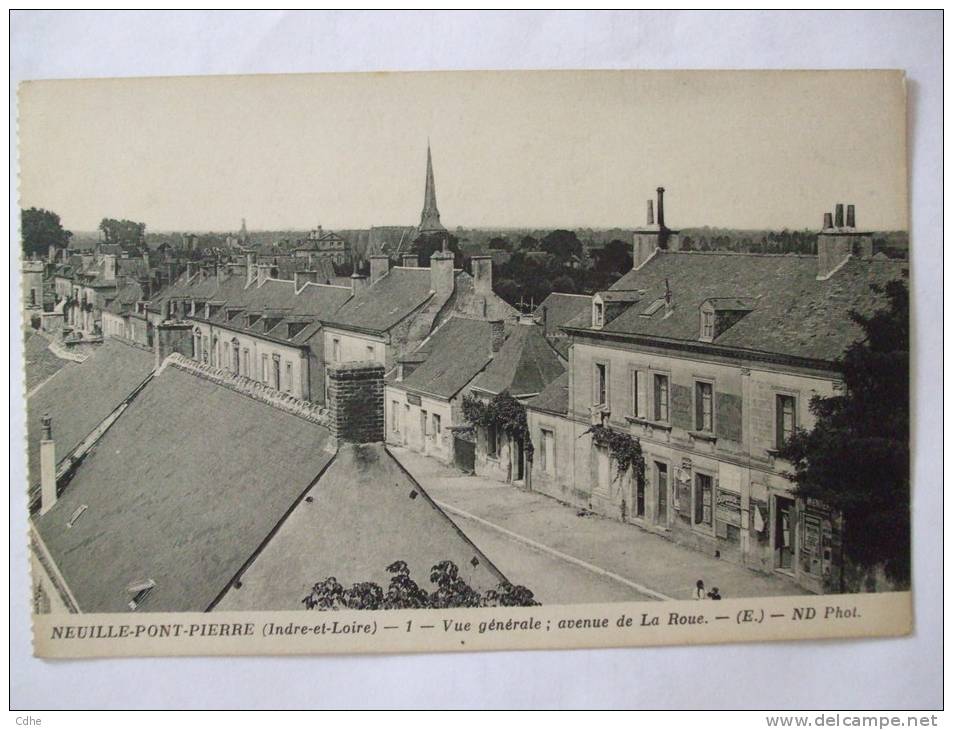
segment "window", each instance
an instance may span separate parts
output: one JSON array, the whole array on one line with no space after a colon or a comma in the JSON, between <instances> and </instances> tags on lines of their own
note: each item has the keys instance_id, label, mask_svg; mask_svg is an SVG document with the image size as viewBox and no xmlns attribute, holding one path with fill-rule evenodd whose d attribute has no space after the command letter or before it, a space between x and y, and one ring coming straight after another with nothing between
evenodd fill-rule
<instances>
[{"instance_id":1,"label":"window","mask_svg":"<svg viewBox=\"0 0 953 730\"><path fill-rule=\"evenodd\" d=\"M702 311L702 339L712 340L714 336L714 313L711 311Z\"/></svg>"},{"instance_id":2,"label":"window","mask_svg":"<svg viewBox=\"0 0 953 730\"><path fill-rule=\"evenodd\" d=\"M599 406L606 405L607 401L607 365L602 363L596 363L594 373L594 382L593 405Z\"/></svg>"},{"instance_id":3,"label":"window","mask_svg":"<svg viewBox=\"0 0 953 730\"><path fill-rule=\"evenodd\" d=\"M661 525L667 525L668 521L668 468L667 464L660 462L655 462L657 478L657 523Z\"/></svg>"},{"instance_id":4,"label":"window","mask_svg":"<svg viewBox=\"0 0 953 730\"><path fill-rule=\"evenodd\" d=\"M341 346L340 339L336 338L332 338L332 362L339 362L341 358Z\"/></svg>"},{"instance_id":5,"label":"window","mask_svg":"<svg viewBox=\"0 0 953 730\"><path fill-rule=\"evenodd\" d=\"M498 454L498 446L499 448L497 431L495 425L491 425L486 427L486 437L487 443L486 447L487 455L495 458Z\"/></svg>"},{"instance_id":6,"label":"window","mask_svg":"<svg viewBox=\"0 0 953 730\"><path fill-rule=\"evenodd\" d=\"M644 419L648 417L647 411L646 394L646 383L647 373L640 371L634 371L632 375L632 402L633 406L632 411L634 417Z\"/></svg>"},{"instance_id":7,"label":"window","mask_svg":"<svg viewBox=\"0 0 953 730\"><path fill-rule=\"evenodd\" d=\"M421 409L420 412L420 420L421 438L426 439L429 434L428 429L429 429L428 420L428 411Z\"/></svg>"},{"instance_id":8,"label":"window","mask_svg":"<svg viewBox=\"0 0 953 730\"><path fill-rule=\"evenodd\" d=\"M285 365L285 389L288 393L292 393L293 373L293 366L291 361L287 361Z\"/></svg>"},{"instance_id":9,"label":"window","mask_svg":"<svg viewBox=\"0 0 953 730\"><path fill-rule=\"evenodd\" d=\"M272 386L277 390L281 390L282 386L281 379L280 356L276 355L272 355Z\"/></svg>"},{"instance_id":10,"label":"window","mask_svg":"<svg viewBox=\"0 0 953 730\"><path fill-rule=\"evenodd\" d=\"M601 327L604 323L604 304L598 301L594 301L593 306L593 327Z\"/></svg>"},{"instance_id":11,"label":"window","mask_svg":"<svg viewBox=\"0 0 953 730\"><path fill-rule=\"evenodd\" d=\"M441 436L441 416L436 413L432 413L432 437L435 442L439 443Z\"/></svg>"},{"instance_id":12,"label":"window","mask_svg":"<svg viewBox=\"0 0 953 730\"><path fill-rule=\"evenodd\" d=\"M262 354L261 359L261 380L264 384L268 385L268 358L267 354Z\"/></svg>"},{"instance_id":13,"label":"window","mask_svg":"<svg viewBox=\"0 0 953 730\"><path fill-rule=\"evenodd\" d=\"M776 447L781 448L788 440L796 427L795 408L796 401L794 396L780 394L776 396Z\"/></svg>"},{"instance_id":14,"label":"window","mask_svg":"<svg viewBox=\"0 0 953 730\"><path fill-rule=\"evenodd\" d=\"M708 432L713 431L713 413L712 390L712 384L708 382L696 381L695 388L695 410L696 414L695 425L697 431Z\"/></svg>"},{"instance_id":15,"label":"window","mask_svg":"<svg viewBox=\"0 0 953 730\"><path fill-rule=\"evenodd\" d=\"M540 467L543 473L550 474L555 474L555 451L554 434L552 430L546 429L541 429L541 445L539 458L540 460Z\"/></svg>"},{"instance_id":16,"label":"window","mask_svg":"<svg viewBox=\"0 0 953 730\"><path fill-rule=\"evenodd\" d=\"M712 524L712 477L706 474L698 473L695 476L694 523L711 527Z\"/></svg>"},{"instance_id":17,"label":"window","mask_svg":"<svg viewBox=\"0 0 953 730\"><path fill-rule=\"evenodd\" d=\"M391 429L392 433L400 433L399 422L399 403L395 400L391 400Z\"/></svg>"},{"instance_id":18,"label":"window","mask_svg":"<svg viewBox=\"0 0 953 730\"><path fill-rule=\"evenodd\" d=\"M669 380L668 376L659 374L654 374L654 420L659 422L666 423L669 421Z\"/></svg>"},{"instance_id":19,"label":"window","mask_svg":"<svg viewBox=\"0 0 953 730\"><path fill-rule=\"evenodd\" d=\"M243 351L241 374L245 375L246 377L250 377L250 357L248 348L244 348Z\"/></svg>"}]
</instances>

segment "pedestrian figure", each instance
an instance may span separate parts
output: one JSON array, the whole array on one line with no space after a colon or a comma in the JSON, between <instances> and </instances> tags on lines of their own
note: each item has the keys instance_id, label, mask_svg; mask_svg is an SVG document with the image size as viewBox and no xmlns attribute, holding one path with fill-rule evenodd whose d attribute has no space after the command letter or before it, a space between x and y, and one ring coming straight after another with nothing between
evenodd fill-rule
<instances>
[{"instance_id":1,"label":"pedestrian figure","mask_svg":"<svg viewBox=\"0 0 953 730\"><path fill-rule=\"evenodd\" d=\"M694 600L706 600L706 595L703 580L697 580L694 592Z\"/></svg>"},{"instance_id":2,"label":"pedestrian figure","mask_svg":"<svg viewBox=\"0 0 953 730\"><path fill-rule=\"evenodd\" d=\"M713 587L711 591L708 594L708 598L712 600L721 600L722 598L717 587Z\"/></svg>"}]
</instances>

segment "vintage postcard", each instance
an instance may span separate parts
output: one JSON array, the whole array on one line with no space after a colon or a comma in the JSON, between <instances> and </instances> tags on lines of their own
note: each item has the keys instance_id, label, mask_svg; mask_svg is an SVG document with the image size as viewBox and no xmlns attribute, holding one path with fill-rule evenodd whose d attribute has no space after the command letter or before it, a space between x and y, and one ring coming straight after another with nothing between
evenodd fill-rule
<instances>
[{"instance_id":1,"label":"vintage postcard","mask_svg":"<svg viewBox=\"0 0 953 730\"><path fill-rule=\"evenodd\" d=\"M725 72L567 71L362 74L34 81L19 87L20 276L25 380L24 521L30 549L35 654L43 657L428 651L621 646L903 635L911 630L909 261L905 78L901 71Z\"/></svg>"}]
</instances>

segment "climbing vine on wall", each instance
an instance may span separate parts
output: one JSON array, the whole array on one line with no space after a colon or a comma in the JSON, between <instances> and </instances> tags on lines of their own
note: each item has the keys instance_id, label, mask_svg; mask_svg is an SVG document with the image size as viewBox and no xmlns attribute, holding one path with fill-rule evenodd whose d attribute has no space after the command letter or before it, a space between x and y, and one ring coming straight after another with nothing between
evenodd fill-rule
<instances>
[{"instance_id":1,"label":"climbing vine on wall","mask_svg":"<svg viewBox=\"0 0 953 730\"><path fill-rule=\"evenodd\" d=\"M616 479L620 478L631 468L635 475L639 486L645 488L645 461L640 443L638 439L626 433L615 430L606 426L597 424L590 427L585 433L592 434L592 441L598 446L607 448L611 457L615 460L617 469Z\"/></svg>"},{"instance_id":2,"label":"climbing vine on wall","mask_svg":"<svg viewBox=\"0 0 953 730\"><path fill-rule=\"evenodd\" d=\"M512 439L522 439L527 449L532 449L527 422L525 406L512 396L505 392L496 395L488 401L469 395L464 396L462 406L464 418L474 426L487 427L494 426Z\"/></svg>"}]
</instances>

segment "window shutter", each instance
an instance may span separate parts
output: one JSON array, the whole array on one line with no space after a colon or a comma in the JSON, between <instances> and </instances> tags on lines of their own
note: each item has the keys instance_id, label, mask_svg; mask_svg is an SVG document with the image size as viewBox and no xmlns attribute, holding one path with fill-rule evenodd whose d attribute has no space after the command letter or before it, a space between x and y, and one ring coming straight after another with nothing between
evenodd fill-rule
<instances>
[{"instance_id":1,"label":"window shutter","mask_svg":"<svg viewBox=\"0 0 953 730\"><path fill-rule=\"evenodd\" d=\"M783 403L782 396L776 395L775 403L776 419L776 433L775 444L776 448L780 448L783 444L783 420L784 416L783 411Z\"/></svg>"},{"instance_id":2,"label":"window shutter","mask_svg":"<svg viewBox=\"0 0 953 730\"><path fill-rule=\"evenodd\" d=\"M703 390L700 383L695 383L695 428L698 430L702 430L704 425L703 416Z\"/></svg>"},{"instance_id":3,"label":"window shutter","mask_svg":"<svg viewBox=\"0 0 953 730\"><path fill-rule=\"evenodd\" d=\"M635 376L636 384L635 401L635 415L642 418L646 417L646 373L641 371L636 371Z\"/></svg>"}]
</instances>

